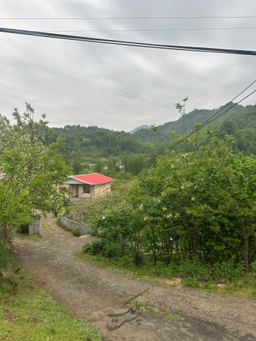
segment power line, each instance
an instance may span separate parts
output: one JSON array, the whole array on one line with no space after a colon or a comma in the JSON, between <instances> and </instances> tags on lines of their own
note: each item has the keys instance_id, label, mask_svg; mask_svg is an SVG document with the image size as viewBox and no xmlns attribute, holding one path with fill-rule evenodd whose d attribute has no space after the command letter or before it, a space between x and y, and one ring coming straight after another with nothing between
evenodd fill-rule
<instances>
[{"instance_id":1,"label":"power line","mask_svg":"<svg viewBox=\"0 0 256 341\"><path fill-rule=\"evenodd\" d=\"M203 123L200 127L189 134L175 144L169 148L167 149L170 150L171 150L195 133L202 129L208 124L212 122L218 118L223 115L230 110L243 101L247 98L251 96L252 94L256 92L256 90L253 91L249 94L236 103L232 103L235 99L236 99L256 82L256 80L255 80L245 88L229 102L223 107L220 109L213 115ZM163 155L168 151L166 149L164 152L157 155L157 157L159 157ZM232 105L233 106L228 107L231 103ZM223 110L226 108L226 109L224 112ZM150 164L150 159L149 162L148 164ZM220 114L217 116L215 115Z\"/></svg>"},{"instance_id":2,"label":"power line","mask_svg":"<svg viewBox=\"0 0 256 341\"><path fill-rule=\"evenodd\" d=\"M74 30L64 30L58 31L60 30L54 30L54 32L127 32L152 32L179 31L196 31L217 30L255 30L256 28L256 27L206 27L202 28L165 28L147 29L149 28L142 29L138 28L132 29L94 29Z\"/></svg>"},{"instance_id":3,"label":"power line","mask_svg":"<svg viewBox=\"0 0 256 341\"><path fill-rule=\"evenodd\" d=\"M133 16L130 16L126 17L61 17L51 17L53 18L47 17L10 17L0 18L0 20L159 20L157 19L166 20L177 20L210 19L251 19L256 18L256 16L158 16L160 17L154 16L139 16L131 17Z\"/></svg>"},{"instance_id":4,"label":"power line","mask_svg":"<svg viewBox=\"0 0 256 341\"><path fill-rule=\"evenodd\" d=\"M0 32L22 35L41 37L68 40L94 43L115 45L145 48L171 50L181 51L200 52L216 53L229 54L234 54L245 55L256 56L256 51L240 50L229 49L211 48L202 47L184 46L173 45L157 44L145 43L129 41L94 38L79 36L50 33L37 31L23 30L4 28L0 28Z\"/></svg>"},{"instance_id":5,"label":"power line","mask_svg":"<svg viewBox=\"0 0 256 341\"><path fill-rule=\"evenodd\" d=\"M204 128L207 124L211 123L217 119L222 116L227 112L243 101L247 98L251 96L252 94L256 92L256 90L253 91L249 94L236 103L232 103L233 101L243 93L256 82L256 80L255 80L241 92L236 96L222 108L220 109L213 115L200 126L200 127L189 134L181 140L172 146L171 149L172 149L181 143L189 137L193 135L195 133ZM229 107L225 110L223 110L227 107ZM230 106L228 105L233 104ZM215 115L220 114L217 116Z\"/></svg>"}]
</instances>

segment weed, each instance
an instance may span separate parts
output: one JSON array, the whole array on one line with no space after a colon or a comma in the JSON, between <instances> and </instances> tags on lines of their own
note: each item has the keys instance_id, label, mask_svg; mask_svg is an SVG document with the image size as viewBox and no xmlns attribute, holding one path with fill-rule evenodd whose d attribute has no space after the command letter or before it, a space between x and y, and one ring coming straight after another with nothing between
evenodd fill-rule
<instances>
[{"instance_id":1,"label":"weed","mask_svg":"<svg viewBox=\"0 0 256 341\"><path fill-rule=\"evenodd\" d=\"M43 291L35 286L33 282L22 269L18 264L13 262L6 272L4 277L0 282L6 284L0 286L1 305L0 310L0 331L1 339L16 341L25 340L36 340L40 341L47 340L83 340L89 338L94 341L98 341L102 340L101 336L93 329L86 324L82 319L76 318L69 312L65 306L54 301Z\"/></svg>"},{"instance_id":2,"label":"weed","mask_svg":"<svg viewBox=\"0 0 256 341\"><path fill-rule=\"evenodd\" d=\"M190 278L186 278L182 279L182 284L184 287L188 287L199 288L200 286L199 282L197 281L193 278L189 277Z\"/></svg>"},{"instance_id":3,"label":"weed","mask_svg":"<svg viewBox=\"0 0 256 341\"><path fill-rule=\"evenodd\" d=\"M78 228L73 231L72 232L74 236L79 237L82 235L82 232L80 228Z\"/></svg>"},{"instance_id":4,"label":"weed","mask_svg":"<svg viewBox=\"0 0 256 341\"><path fill-rule=\"evenodd\" d=\"M153 312L159 316L157 317L161 317L168 320L177 321L184 321L184 319L177 315L175 315L168 309L161 309L154 307L148 306L146 305L142 302L134 300L135 301L132 301L130 305L133 307L137 307L135 308L139 311L145 311L143 312L149 311Z\"/></svg>"},{"instance_id":5,"label":"weed","mask_svg":"<svg viewBox=\"0 0 256 341\"><path fill-rule=\"evenodd\" d=\"M58 236L58 234L56 230L50 226L45 224L43 224L43 226L45 229L47 231L55 236Z\"/></svg>"}]
</instances>

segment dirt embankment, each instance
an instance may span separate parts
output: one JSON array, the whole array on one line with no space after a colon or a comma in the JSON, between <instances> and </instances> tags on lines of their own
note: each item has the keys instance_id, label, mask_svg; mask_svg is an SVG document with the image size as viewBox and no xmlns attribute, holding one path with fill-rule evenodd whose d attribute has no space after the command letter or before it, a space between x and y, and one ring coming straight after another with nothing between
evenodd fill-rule
<instances>
[{"instance_id":1,"label":"dirt embankment","mask_svg":"<svg viewBox=\"0 0 256 341\"><path fill-rule=\"evenodd\" d=\"M181 340L201 340L205 341L218 340L256 340L256 301L248 299L216 295L189 288L184 288L180 286L172 287L164 287L157 284L148 284L143 280L113 273L107 270L101 269L77 259L73 254L81 249L90 238L77 238L55 225L55 219L49 216L41 222L41 232L45 240L44 243L16 239L18 253L17 258L29 274L35 278L37 284L57 301L64 304L74 313L78 316L82 316L104 336L104 340L111 341L122 341ZM122 307L124 303L145 290L148 290L137 299L149 306L161 309L167 309L181 318L164 319L165 315L161 315L151 312L128 311L126 307Z\"/></svg>"}]
</instances>

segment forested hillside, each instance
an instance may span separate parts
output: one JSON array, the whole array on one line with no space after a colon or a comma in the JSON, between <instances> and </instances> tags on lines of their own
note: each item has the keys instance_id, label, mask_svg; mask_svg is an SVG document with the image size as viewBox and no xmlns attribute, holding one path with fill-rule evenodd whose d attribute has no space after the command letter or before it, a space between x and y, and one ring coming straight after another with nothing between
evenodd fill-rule
<instances>
[{"instance_id":1,"label":"forested hillside","mask_svg":"<svg viewBox=\"0 0 256 341\"><path fill-rule=\"evenodd\" d=\"M242 105L238 105L208 125L218 131L218 137L222 138L226 135L233 135L235 139L234 150L235 152L242 151L247 154L251 154L252 153L256 155L256 105L251 105L243 107ZM173 131L177 134L185 135L193 131L193 126L196 122L202 124L218 112L221 113L222 107L218 109L209 110L203 109L195 109L176 121L166 123L157 127L157 131L154 131L146 129L140 129L133 134L138 140L144 143L154 143L160 145L165 141L165 144L172 139L168 132Z\"/></svg>"},{"instance_id":2,"label":"forested hillside","mask_svg":"<svg viewBox=\"0 0 256 341\"><path fill-rule=\"evenodd\" d=\"M97 126L84 127L79 125L74 125L72 126L68 125L63 128L52 128L52 132L48 136L47 143L50 143L56 140L59 136L66 139L61 151L65 156L66 158L75 159L82 156L90 156L96 153L103 157L121 155L125 151L132 153L138 153L142 151L143 144L128 133L121 131L121 132L97 127Z\"/></svg>"},{"instance_id":3,"label":"forested hillside","mask_svg":"<svg viewBox=\"0 0 256 341\"><path fill-rule=\"evenodd\" d=\"M116 167L116 163L121 161L125 171L135 175L137 174L145 167L155 163L157 154L162 154L164 151L172 146L171 137L169 133L172 130L175 134L186 135L193 131L193 126L196 122L203 123L213 116L214 114L221 113L222 108L212 110L196 109L173 122L169 122L157 127L157 129L139 129L133 134L106 129L95 126L85 127L79 125L75 126L68 125L63 128L56 128L48 129L46 143L49 144L56 141L58 137L64 138L65 142L62 147L61 151L67 164L73 167L76 174L82 171L93 171L102 172L105 167L105 173L111 176L115 176L117 171L120 172L120 167ZM245 155L256 154L256 105L250 105L245 107L238 105L208 125L216 130L218 138L223 138L227 135L233 135L235 141L233 149L235 153L242 151ZM203 134L199 144L204 145L208 144L207 136ZM92 170L88 164L95 163L96 167ZM104 157L107 158L107 162L100 159ZM188 145L188 152L193 147Z\"/></svg>"},{"instance_id":4,"label":"forested hillside","mask_svg":"<svg viewBox=\"0 0 256 341\"><path fill-rule=\"evenodd\" d=\"M196 122L200 123L204 123L206 121L216 113L224 107L219 107L221 108L211 110L201 109L195 109L191 112L185 115L183 123L183 118L181 118L176 121L171 121L157 127L159 129L155 133L151 130L145 129L141 129L137 131L133 134L139 141L146 142L163 141L170 138L167 132L171 130L179 134L189 133L193 130L193 126ZM209 125L215 129L218 130L224 121L228 119L235 121L239 129L252 128L256 131L256 105L253 106L251 105L244 107L242 105L238 105L216 120Z\"/></svg>"}]
</instances>

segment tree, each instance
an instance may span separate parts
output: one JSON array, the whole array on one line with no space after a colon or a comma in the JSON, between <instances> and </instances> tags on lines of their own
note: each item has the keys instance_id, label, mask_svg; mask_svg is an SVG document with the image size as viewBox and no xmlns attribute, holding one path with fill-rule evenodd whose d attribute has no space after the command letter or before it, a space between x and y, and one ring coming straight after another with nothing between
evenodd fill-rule
<instances>
[{"instance_id":1,"label":"tree","mask_svg":"<svg viewBox=\"0 0 256 341\"><path fill-rule=\"evenodd\" d=\"M101 173L103 171L104 165L104 161L100 159L99 158L96 162L95 167L95 172L97 173Z\"/></svg>"},{"instance_id":2,"label":"tree","mask_svg":"<svg viewBox=\"0 0 256 341\"><path fill-rule=\"evenodd\" d=\"M256 210L255 200L256 194L256 156L245 156L241 153L237 154L232 154L232 147L234 139L227 135L225 141L217 139L214 132L207 127L206 131L210 138L210 143L206 146L189 153L182 151L173 151L159 158L155 167L143 171L140 177L139 183L130 189L130 197L135 208L140 211L145 223L144 229L145 245L145 253L148 247L153 253L155 263L157 255L169 257L174 247L176 253L187 255L193 259L200 257L211 263L223 261L240 263L243 261L249 273L249 265L254 259L256 252L256 220L255 216ZM191 141L196 144L198 139L195 133Z\"/></svg>"},{"instance_id":3,"label":"tree","mask_svg":"<svg viewBox=\"0 0 256 341\"><path fill-rule=\"evenodd\" d=\"M177 103L175 104L175 108L177 109L181 116L179 117L182 118L183 122L183 132L186 136L186 132L185 117L186 113L185 109L186 101L188 100L188 96L186 97L182 100L183 104Z\"/></svg>"},{"instance_id":4,"label":"tree","mask_svg":"<svg viewBox=\"0 0 256 341\"><path fill-rule=\"evenodd\" d=\"M77 175L82 171L83 167L81 163L78 159L75 159L73 162L72 166L73 168L73 174L76 175Z\"/></svg>"},{"instance_id":5,"label":"tree","mask_svg":"<svg viewBox=\"0 0 256 341\"><path fill-rule=\"evenodd\" d=\"M44 215L48 212L53 212L56 216L64 212L64 204L66 197L64 193L57 193L55 185L59 183L71 174L71 170L64 162L62 157L58 152L62 144L63 140L58 138L56 142L46 147L44 143L47 123L43 114L41 119L38 123L33 120L34 109L26 102L26 110L21 116L16 108L13 115L16 122L13 126L6 117L0 115L0 173L5 173L5 177L0 182L0 239L6 244L11 241L13 228L19 224L29 224L33 222L35 215L39 216Z\"/></svg>"}]
</instances>

